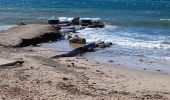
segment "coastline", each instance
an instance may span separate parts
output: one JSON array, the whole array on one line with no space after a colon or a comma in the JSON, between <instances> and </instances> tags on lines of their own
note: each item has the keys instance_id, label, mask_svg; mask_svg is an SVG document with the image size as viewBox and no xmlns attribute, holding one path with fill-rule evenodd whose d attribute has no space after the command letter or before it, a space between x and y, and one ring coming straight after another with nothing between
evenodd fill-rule
<instances>
[{"instance_id":1,"label":"coastline","mask_svg":"<svg viewBox=\"0 0 170 100\"><path fill-rule=\"evenodd\" d=\"M153 72L147 72L135 70L128 69L121 66L110 66L91 60L87 59L82 56L71 57L57 58L51 58L52 56L60 54L61 48L57 46L56 51L45 48L40 46L34 47L35 46L30 46L22 48L15 48L16 44L20 44L19 40L26 39L31 39L36 37L41 35L52 31L47 28L41 27L37 24L29 29L26 25L26 29L22 34L18 34L11 38L11 41L8 36L0 37L6 40L8 40L7 43L14 43L12 41L16 40L17 41L15 45L3 45L4 47L0 47L1 54L0 58L8 59L12 59L17 60L25 62L8 66L0 68L0 98L4 99L13 100L11 99L22 100L30 99L37 100L48 99L61 100L116 100L114 99L123 100L143 100L147 99L156 100L166 100L170 99L170 88L169 84L170 76L166 74L164 74ZM21 33L13 29L12 32L17 33ZM26 35L31 30L32 34ZM7 34L10 30L7 30ZM6 44L6 41L2 43ZM13 46L11 47L6 47L7 46ZM37 27L34 26L38 25Z\"/></svg>"},{"instance_id":2,"label":"coastline","mask_svg":"<svg viewBox=\"0 0 170 100\"><path fill-rule=\"evenodd\" d=\"M9 66L1 69L0 78L1 81L0 86L0 93L1 93L0 97L10 100L15 99L31 99L35 100L40 99L71 100L104 100L113 100L117 99L122 100L141 100L145 99L164 100L168 100L170 97L170 89L169 84L170 76L165 74L155 73L133 70L128 69L117 66L107 66L99 63L95 61L91 61L82 57L69 57L54 59L43 56L40 54L35 53L35 51L24 50L14 49L9 49L1 48L1 57L9 59L16 59L25 61L22 65Z\"/></svg>"}]
</instances>

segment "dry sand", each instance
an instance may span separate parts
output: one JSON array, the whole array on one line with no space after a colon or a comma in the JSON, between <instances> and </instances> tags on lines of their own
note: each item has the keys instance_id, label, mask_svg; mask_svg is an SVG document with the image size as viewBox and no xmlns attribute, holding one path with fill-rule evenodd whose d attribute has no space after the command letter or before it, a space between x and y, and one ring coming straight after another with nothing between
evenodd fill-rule
<instances>
[{"instance_id":1,"label":"dry sand","mask_svg":"<svg viewBox=\"0 0 170 100\"><path fill-rule=\"evenodd\" d=\"M27 25L23 25L12 28L8 30L2 31L0 31L0 44L1 46L12 47L20 45L23 41L23 39L30 39L37 38L43 35L49 33L53 33L57 31L50 25L46 24L29 24Z\"/></svg>"},{"instance_id":2,"label":"dry sand","mask_svg":"<svg viewBox=\"0 0 170 100\"><path fill-rule=\"evenodd\" d=\"M46 57L49 55L43 55L39 54L35 51L24 49L4 48L0 47L0 58L5 58L19 60L23 60L24 62L23 64L19 64L14 66L11 66L0 68L0 99L3 100L146 100L170 100L170 76L165 74L156 73L152 73L121 68L118 66L107 66L94 61L90 61L82 57L63 58L53 59Z\"/></svg>"}]
</instances>

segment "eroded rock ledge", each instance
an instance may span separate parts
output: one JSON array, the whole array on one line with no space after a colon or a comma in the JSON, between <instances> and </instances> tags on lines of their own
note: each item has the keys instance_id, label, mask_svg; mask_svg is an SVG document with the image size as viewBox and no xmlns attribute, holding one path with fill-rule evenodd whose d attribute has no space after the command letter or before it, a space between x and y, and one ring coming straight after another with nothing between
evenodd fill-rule
<instances>
[{"instance_id":1,"label":"eroded rock ledge","mask_svg":"<svg viewBox=\"0 0 170 100\"><path fill-rule=\"evenodd\" d=\"M50 25L46 24L29 24L27 25L23 25L15 27L11 29L5 31L1 31L0 34L1 34L0 41L0 45L6 47L23 47L31 45L37 45L35 44L51 41L55 41L59 39L60 38L60 34L55 28Z\"/></svg>"}]
</instances>

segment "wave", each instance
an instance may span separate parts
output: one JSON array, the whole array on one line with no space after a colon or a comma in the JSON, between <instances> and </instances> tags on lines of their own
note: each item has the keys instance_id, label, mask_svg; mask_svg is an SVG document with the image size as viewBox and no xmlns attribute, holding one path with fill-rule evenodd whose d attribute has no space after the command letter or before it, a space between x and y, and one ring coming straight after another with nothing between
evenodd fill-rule
<instances>
[{"instance_id":1,"label":"wave","mask_svg":"<svg viewBox=\"0 0 170 100\"><path fill-rule=\"evenodd\" d=\"M16 25L0 25L0 31L8 30L8 29L18 26Z\"/></svg>"},{"instance_id":2,"label":"wave","mask_svg":"<svg viewBox=\"0 0 170 100\"><path fill-rule=\"evenodd\" d=\"M160 21L170 21L170 19L160 19Z\"/></svg>"},{"instance_id":3,"label":"wave","mask_svg":"<svg viewBox=\"0 0 170 100\"><path fill-rule=\"evenodd\" d=\"M168 50L166 49L170 50L170 46L168 42L168 44L163 43L164 39L162 36L162 38L160 37L157 39L150 40L140 39L135 38L135 36L132 36L136 33L132 33L130 32L117 30L116 29L119 27L115 26L107 25L109 26L105 26L107 27L103 29L96 29L88 28L84 30L80 30L79 33L81 36L86 38L88 42L92 42L100 40L105 40L103 41L111 42L116 45L120 46L124 48L129 48L146 49L151 49ZM116 30L115 31L112 30ZM138 33L137 35L139 35ZM125 35L122 35L123 34Z\"/></svg>"},{"instance_id":4,"label":"wave","mask_svg":"<svg viewBox=\"0 0 170 100\"><path fill-rule=\"evenodd\" d=\"M48 19L46 20L53 19L59 19L61 21L70 21L74 19L73 17L57 17L54 16L50 17L38 17L38 19ZM82 20L89 20L98 21L102 19L100 18L79 18Z\"/></svg>"}]
</instances>

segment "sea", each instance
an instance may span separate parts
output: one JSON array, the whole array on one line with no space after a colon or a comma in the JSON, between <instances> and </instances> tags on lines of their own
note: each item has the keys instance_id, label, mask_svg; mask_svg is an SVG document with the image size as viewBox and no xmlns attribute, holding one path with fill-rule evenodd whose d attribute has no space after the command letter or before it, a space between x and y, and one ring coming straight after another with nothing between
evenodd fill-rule
<instances>
[{"instance_id":1,"label":"sea","mask_svg":"<svg viewBox=\"0 0 170 100\"><path fill-rule=\"evenodd\" d=\"M88 58L100 62L119 65L129 68L150 71L154 71L166 73L170 73L170 0L0 0L0 30L5 30L15 26L20 22L26 22L45 21L45 20L58 18L67 20L74 17L78 17L104 21L103 22L106 24L106 28L98 29L87 28L79 31L79 35L86 38L88 42L92 42L96 41L101 40L114 43L112 47L104 49L100 49L95 52L84 54ZM109 60L113 60L113 62L108 62Z\"/></svg>"}]
</instances>

